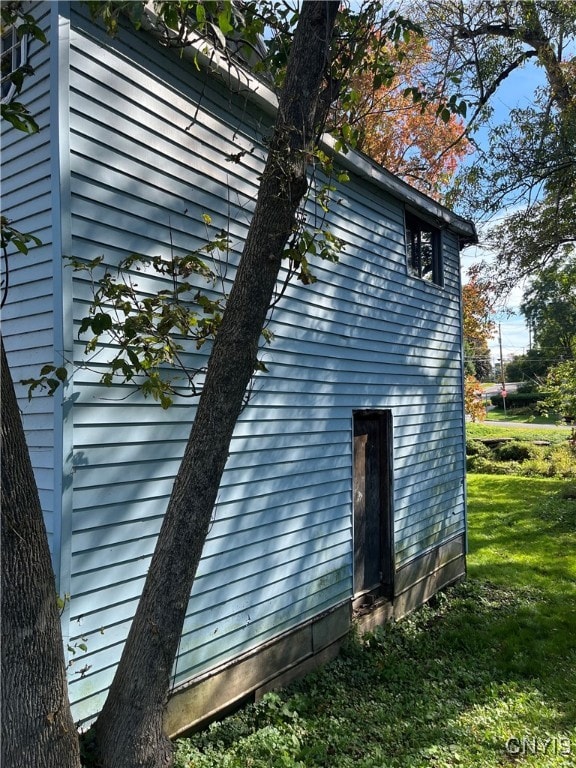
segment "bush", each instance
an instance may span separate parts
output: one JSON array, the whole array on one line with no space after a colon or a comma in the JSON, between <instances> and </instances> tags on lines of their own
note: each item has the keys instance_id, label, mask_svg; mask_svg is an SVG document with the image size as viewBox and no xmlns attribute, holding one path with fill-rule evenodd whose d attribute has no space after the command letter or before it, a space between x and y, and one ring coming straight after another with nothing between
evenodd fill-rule
<instances>
[{"instance_id":1,"label":"bush","mask_svg":"<svg viewBox=\"0 0 576 768\"><path fill-rule=\"evenodd\" d=\"M515 475L521 474L521 463L513 461L500 462L492 458L481 456L472 456L467 459L467 471L480 474Z\"/></svg>"},{"instance_id":2,"label":"bush","mask_svg":"<svg viewBox=\"0 0 576 768\"><path fill-rule=\"evenodd\" d=\"M518 408L531 406L535 407L540 402L545 402L547 397L547 392L517 392L515 393L509 393L506 398L506 408L510 410ZM493 406L503 409L504 405L504 398L500 395L495 395L491 397L491 402Z\"/></svg>"},{"instance_id":3,"label":"bush","mask_svg":"<svg viewBox=\"0 0 576 768\"><path fill-rule=\"evenodd\" d=\"M517 389L517 393L522 394L531 393L535 393L539 391L539 386L536 382L532 381L526 381L518 385Z\"/></svg>"},{"instance_id":4,"label":"bush","mask_svg":"<svg viewBox=\"0 0 576 768\"><path fill-rule=\"evenodd\" d=\"M555 452L551 457L538 457L527 461L522 464L520 474L524 476L539 477L562 478L570 479L576 475L576 469L574 460L566 453Z\"/></svg>"},{"instance_id":5,"label":"bush","mask_svg":"<svg viewBox=\"0 0 576 768\"><path fill-rule=\"evenodd\" d=\"M549 477L576 478L576 457L569 446L557 446L549 452Z\"/></svg>"},{"instance_id":6,"label":"bush","mask_svg":"<svg viewBox=\"0 0 576 768\"><path fill-rule=\"evenodd\" d=\"M469 473L517 475L527 477L576 478L576 456L568 444L557 444L546 447L536 446L527 442L516 441L499 446L492 450L481 443L482 451L467 457L466 466ZM576 482L569 487L576 488Z\"/></svg>"},{"instance_id":7,"label":"bush","mask_svg":"<svg viewBox=\"0 0 576 768\"><path fill-rule=\"evenodd\" d=\"M492 455L490 448L486 445L480 440L471 438L466 438L466 456L481 456L488 457Z\"/></svg>"},{"instance_id":8,"label":"bush","mask_svg":"<svg viewBox=\"0 0 576 768\"><path fill-rule=\"evenodd\" d=\"M516 461L521 462L529 459L534 458L538 455L538 451L537 447L528 442L516 441L502 444L494 448L494 454L497 459L501 461Z\"/></svg>"}]
</instances>

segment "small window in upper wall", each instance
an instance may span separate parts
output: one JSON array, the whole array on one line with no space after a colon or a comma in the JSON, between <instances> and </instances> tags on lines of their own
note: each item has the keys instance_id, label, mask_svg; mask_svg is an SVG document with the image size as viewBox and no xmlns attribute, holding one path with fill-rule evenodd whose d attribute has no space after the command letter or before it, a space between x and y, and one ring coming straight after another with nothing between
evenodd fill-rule
<instances>
[{"instance_id":1,"label":"small window in upper wall","mask_svg":"<svg viewBox=\"0 0 576 768\"><path fill-rule=\"evenodd\" d=\"M409 272L413 275L441 286L443 285L443 273L441 239L441 234L439 229L411 214L406 213L406 245L408 266Z\"/></svg>"},{"instance_id":2,"label":"small window in upper wall","mask_svg":"<svg viewBox=\"0 0 576 768\"><path fill-rule=\"evenodd\" d=\"M2 103L10 101L17 90L16 85L11 76L26 64L27 54L27 35L18 35L18 25L14 24L2 30L1 43L1 67L0 71L1 75L1 99Z\"/></svg>"}]
</instances>

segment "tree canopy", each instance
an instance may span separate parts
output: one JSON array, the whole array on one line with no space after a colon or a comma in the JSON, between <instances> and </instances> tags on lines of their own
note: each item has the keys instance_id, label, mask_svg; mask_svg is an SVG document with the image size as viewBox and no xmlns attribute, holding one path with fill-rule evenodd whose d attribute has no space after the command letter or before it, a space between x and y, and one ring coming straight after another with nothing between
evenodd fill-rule
<instances>
[{"instance_id":1,"label":"tree canopy","mask_svg":"<svg viewBox=\"0 0 576 768\"><path fill-rule=\"evenodd\" d=\"M487 379L491 372L489 342L495 331L495 324L492 318L494 307L490 292L485 283L474 279L463 286L463 330L465 346L465 358L467 363L471 364L471 372L480 379Z\"/></svg>"},{"instance_id":2,"label":"tree canopy","mask_svg":"<svg viewBox=\"0 0 576 768\"><path fill-rule=\"evenodd\" d=\"M549 268L541 272L531 283L525 294L521 310L529 325L533 328L534 342L536 347L544 352L550 366L565 360L572 360L576 358L576 262L572 262L559 269Z\"/></svg>"},{"instance_id":3,"label":"tree canopy","mask_svg":"<svg viewBox=\"0 0 576 768\"><path fill-rule=\"evenodd\" d=\"M453 107L453 111L446 108L445 100L438 95L438 87L420 89L435 55L432 47L423 35L413 35L394 44L389 40L382 41L378 38L380 49L370 54L377 57L383 51L389 59L392 73L387 82L375 88L367 73L359 73L352 79L354 97L347 106L347 121L355 133L357 149L367 154L387 169L420 190L437 199L443 199L462 159L470 152L470 146L465 136L459 140L464 130L463 114L466 109L462 101Z\"/></svg>"},{"instance_id":4,"label":"tree canopy","mask_svg":"<svg viewBox=\"0 0 576 768\"><path fill-rule=\"evenodd\" d=\"M505 0L501 2L450 0L431 0L422 12L424 29L434 43L440 67L446 72L447 81L457 82L470 107L466 132L472 142L477 132L483 126L488 128L488 145L477 143L474 161L462 168L449 198L465 213L488 219L507 208L505 220L491 228L487 242L494 255L490 261L481 265L477 272L489 277L494 287L505 291L518 284L519 279L537 273L541 268L573 258L576 236L575 211L576 165L576 4L567 0ZM512 110L507 121L497 122L492 99L502 82L530 63L543 73L546 84L535 90L532 104Z\"/></svg>"}]
</instances>

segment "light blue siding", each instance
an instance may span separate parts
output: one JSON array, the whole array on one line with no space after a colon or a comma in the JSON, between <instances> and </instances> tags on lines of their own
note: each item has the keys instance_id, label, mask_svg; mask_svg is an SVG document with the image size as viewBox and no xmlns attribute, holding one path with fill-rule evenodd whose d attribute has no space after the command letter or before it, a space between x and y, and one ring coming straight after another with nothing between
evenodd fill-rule
<instances>
[{"instance_id":1,"label":"light blue siding","mask_svg":"<svg viewBox=\"0 0 576 768\"><path fill-rule=\"evenodd\" d=\"M339 187L327 223L346 245L339 263L312 263L317 282L307 287L292 282L269 318L275 341L261 352L270 373L256 375L251 398L238 420L210 531L190 601L174 675L175 686L353 597L352 491L352 411L383 408L392 412L395 564L397 568L464 531L463 446L459 261L457 236L448 229L443 232L445 284L442 288L408 276L404 238L404 203L382 185L351 168L351 182ZM87 261L102 255L111 267L132 252L147 254L187 252L206 242L201 214L210 213L215 228L228 227L233 247L219 266L225 288L231 284L265 159L265 139L270 120L259 109L173 53L159 48L148 34L123 31L113 40L95 27L79 5L72 4L69 48L60 51L70 85L65 112L59 169L69 168L69 178L62 179L62 232L62 250ZM60 334L72 351L77 368L66 397L71 411L62 440L70 439L71 474L64 523L71 536L69 557L70 635L86 638L88 652L76 655L69 674L75 719L87 723L101 707L141 592L155 541L194 416L194 402L180 397L167 412L129 387L104 387L98 382L111 348L104 347L87 365L77 331L91 295L87 275L67 272ZM52 253L38 248L38 264L18 278L19 301L27 302L26 331L10 319L11 361L17 369L53 359ZM27 145L28 160L13 156L13 177L27 173L26 189L15 185L12 198L50 242L50 200L55 148L43 134ZM27 426L39 449L52 451L54 420L45 398L27 405ZM141 273L137 279L143 295L157 290L163 281ZM48 455L36 468L48 492L53 464ZM189 349L185 359L200 366L206 356ZM306 212L311 222L318 213L309 201ZM241 162L229 162L242 149ZM32 97L42 104L41 88Z\"/></svg>"},{"instance_id":2,"label":"light blue siding","mask_svg":"<svg viewBox=\"0 0 576 768\"><path fill-rule=\"evenodd\" d=\"M204 555L192 593L175 672L176 685L352 596L351 502L351 416L353 408L392 408L395 424L394 460L396 561L398 566L463 530L462 444L458 255L446 234L446 285L444 290L407 276L402 204L355 177L336 194L343 201L330 217L332 230L347 243L340 265L314 264L318 282L306 288L292 284L271 318L274 343L263 351L270 374L257 376L251 400L239 419ZM260 140L250 108L223 100L218 88L204 89L191 137L185 130L197 93L192 76L185 86L168 58L154 59L158 80L95 48L97 41L72 40L72 200L74 244L89 258L104 252L110 261L128 251L155 252L171 240L178 248L196 248L204 236L194 222L206 211L222 226L221 209L232 211L231 235L236 244L243 238L264 154L259 144L240 174L228 172L227 155ZM139 594L194 411L181 402L166 414L117 388L104 391L89 370L76 376L73 582L73 616L88 639L90 669L72 685L80 718L100 706ZM136 98L127 84L133 76L147 90ZM230 126L231 115L242 113L247 124ZM76 295L86 300L85 286L78 280ZM92 81L107 85L88 89L87 71ZM143 280L144 292L154 288Z\"/></svg>"},{"instance_id":3,"label":"light blue siding","mask_svg":"<svg viewBox=\"0 0 576 768\"><path fill-rule=\"evenodd\" d=\"M39 132L30 136L2 121L2 211L19 231L33 234L41 239L42 246L31 246L28 255L14 253L9 256L9 290L7 302L2 311L2 332L12 376L14 381L51 547L57 565L58 556L59 502L54 493L54 398L40 395L28 400L26 387L19 383L24 379L38 377L42 365L54 363L54 319L52 229L51 131L50 126L50 47L31 41L28 61L36 73L26 81L26 87L17 99L27 107L39 126ZM48 38L52 37L49 5L28 5Z\"/></svg>"}]
</instances>

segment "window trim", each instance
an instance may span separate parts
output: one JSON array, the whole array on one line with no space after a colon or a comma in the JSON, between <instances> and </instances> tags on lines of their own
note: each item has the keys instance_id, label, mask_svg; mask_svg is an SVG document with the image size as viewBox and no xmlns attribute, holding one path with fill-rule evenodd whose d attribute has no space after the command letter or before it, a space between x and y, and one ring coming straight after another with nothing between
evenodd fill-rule
<instances>
[{"instance_id":1,"label":"window trim","mask_svg":"<svg viewBox=\"0 0 576 768\"><path fill-rule=\"evenodd\" d=\"M409 211L405 209L405 245L407 270L410 276L441 288L444 286L443 239L441 229ZM430 234L430 269L423 272L422 253L422 233Z\"/></svg>"},{"instance_id":2,"label":"window trim","mask_svg":"<svg viewBox=\"0 0 576 768\"><path fill-rule=\"evenodd\" d=\"M6 94L1 96L0 102L3 104L8 103L14 98L17 88L16 84L11 81L11 75L16 71L26 65L28 60L28 37L27 33L19 37L17 31L23 22L17 19L14 23L6 28L2 36L2 40L10 34L11 38L10 45L6 50L2 49L2 57L9 53L11 57L11 70L5 75L0 77L0 85L2 92L6 84L10 84ZM16 62L15 60L15 52L18 52Z\"/></svg>"}]
</instances>

